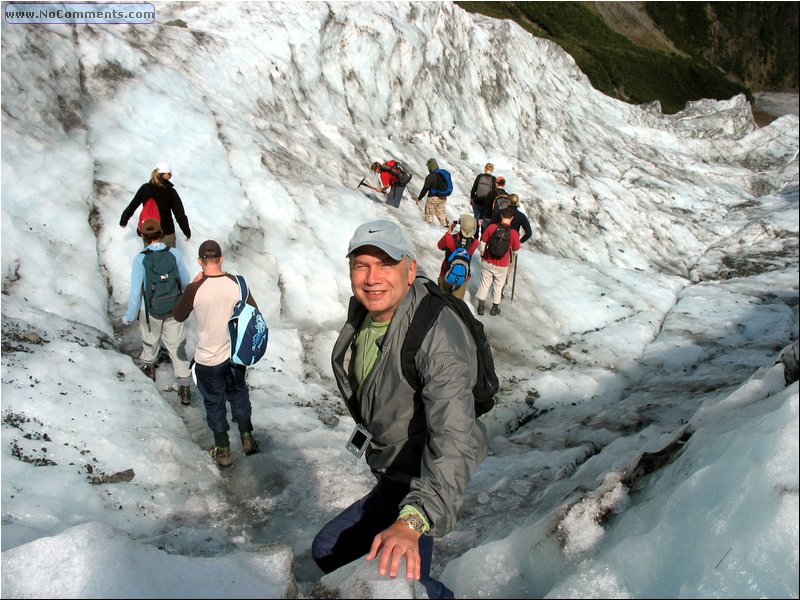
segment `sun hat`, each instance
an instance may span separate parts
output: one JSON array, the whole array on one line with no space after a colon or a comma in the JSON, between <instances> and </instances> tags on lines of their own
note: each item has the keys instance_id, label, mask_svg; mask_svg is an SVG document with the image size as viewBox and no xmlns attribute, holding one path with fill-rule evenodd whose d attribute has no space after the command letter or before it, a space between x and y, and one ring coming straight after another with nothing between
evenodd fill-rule
<instances>
[{"instance_id":1,"label":"sun hat","mask_svg":"<svg viewBox=\"0 0 800 600\"><path fill-rule=\"evenodd\" d=\"M356 230L349 243L347 255L348 257L355 251L365 246L374 246L385 252L394 260L400 260L406 257L415 258L414 246L404 229L394 222L386 220L377 220L360 225Z\"/></svg>"},{"instance_id":2,"label":"sun hat","mask_svg":"<svg viewBox=\"0 0 800 600\"><path fill-rule=\"evenodd\" d=\"M473 215L464 213L460 217L460 230L463 235L467 237L473 237L477 229L477 224L476 220Z\"/></svg>"}]
</instances>

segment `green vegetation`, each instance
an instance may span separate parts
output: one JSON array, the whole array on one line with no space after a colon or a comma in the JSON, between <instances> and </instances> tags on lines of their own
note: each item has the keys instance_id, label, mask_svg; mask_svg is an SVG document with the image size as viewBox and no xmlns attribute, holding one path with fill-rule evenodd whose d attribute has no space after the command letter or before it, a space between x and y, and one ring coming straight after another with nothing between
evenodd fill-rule
<instances>
[{"instance_id":1,"label":"green vegetation","mask_svg":"<svg viewBox=\"0 0 800 600\"><path fill-rule=\"evenodd\" d=\"M694 57L711 62L757 91L797 91L799 42L798 27L798 2L792 2L644 2L644 8L660 29L685 51Z\"/></svg>"},{"instance_id":2,"label":"green vegetation","mask_svg":"<svg viewBox=\"0 0 800 600\"><path fill-rule=\"evenodd\" d=\"M593 2L456 2L465 10L500 19L511 19L533 35L550 39L570 54L595 87L607 95L635 104L659 100L665 113L674 113L683 109L687 101L703 98L727 99L741 92L751 96L749 86L781 92L780 86L797 88L798 3L756 2L643 2L650 17L681 53L653 50L638 45L609 27L600 15Z\"/></svg>"}]
</instances>

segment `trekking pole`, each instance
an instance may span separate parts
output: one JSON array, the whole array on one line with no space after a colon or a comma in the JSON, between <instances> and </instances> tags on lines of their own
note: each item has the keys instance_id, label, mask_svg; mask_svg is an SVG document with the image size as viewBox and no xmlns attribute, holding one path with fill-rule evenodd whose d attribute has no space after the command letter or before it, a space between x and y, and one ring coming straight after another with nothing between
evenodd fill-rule
<instances>
[{"instance_id":1,"label":"trekking pole","mask_svg":"<svg viewBox=\"0 0 800 600\"><path fill-rule=\"evenodd\" d=\"M514 267L514 271L512 277L512 289L510 299L513 303L517 269L518 257L518 253L516 254L512 254L513 258Z\"/></svg>"}]
</instances>

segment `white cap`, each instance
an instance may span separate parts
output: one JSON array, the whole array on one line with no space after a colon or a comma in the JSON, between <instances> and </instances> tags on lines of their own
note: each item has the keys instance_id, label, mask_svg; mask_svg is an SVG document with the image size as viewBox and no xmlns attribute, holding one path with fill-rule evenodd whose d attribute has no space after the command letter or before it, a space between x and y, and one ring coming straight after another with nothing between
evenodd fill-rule
<instances>
[{"instance_id":1,"label":"white cap","mask_svg":"<svg viewBox=\"0 0 800 600\"><path fill-rule=\"evenodd\" d=\"M377 220L363 224L357 228L349 244L347 257L363 246L374 246L385 252L393 259L398 261L406 257L415 259L414 247L406 232L396 223L386 220Z\"/></svg>"},{"instance_id":2,"label":"white cap","mask_svg":"<svg viewBox=\"0 0 800 600\"><path fill-rule=\"evenodd\" d=\"M170 167L169 163L163 161L156 164L155 168L160 174L171 173L172 173L171 167Z\"/></svg>"}]
</instances>

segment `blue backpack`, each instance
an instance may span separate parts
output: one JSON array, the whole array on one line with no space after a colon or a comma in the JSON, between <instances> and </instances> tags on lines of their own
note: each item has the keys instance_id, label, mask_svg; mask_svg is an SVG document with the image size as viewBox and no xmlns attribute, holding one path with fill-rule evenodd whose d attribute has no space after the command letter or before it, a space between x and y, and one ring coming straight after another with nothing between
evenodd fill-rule
<instances>
[{"instance_id":1,"label":"blue backpack","mask_svg":"<svg viewBox=\"0 0 800 600\"><path fill-rule=\"evenodd\" d=\"M470 272L471 260L471 255L468 249L476 239L474 238L469 238L460 234L459 235L458 247L447 256L444 277L445 282L455 287L463 286L468 281Z\"/></svg>"},{"instance_id":2,"label":"blue backpack","mask_svg":"<svg viewBox=\"0 0 800 600\"><path fill-rule=\"evenodd\" d=\"M235 305L232 316L228 319L228 326L231 348L231 362L245 366L252 366L262 358L265 353L268 341L268 327L262 313L257 308L246 303L249 293L244 277L237 274L236 278L240 288L240 301Z\"/></svg>"},{"instance_id":3,"label":"blue backpack","mask_svg":"<svg viewBox=\"0 0 800 600\"><path fill-rule=\"evenodd\" d=\"M471 259L468 251L464 248L456 248L449 256L447 260L447 267L444 278L447 283L456 287L462 286L466 283L469 276L470 263Z\"/></svg>"},{"instance_id":4,"label":"blue backpack","mask_svg":"<svg viewBox=\"0 0 800 600\"><path fill-rule=\"evenodd\" d=\"M447 170L441 169L437 169L431 172L440 174L438 185L444 186L440 189L434 188L430 189L430 195L447 197L452 193L453 187L451 175Z\"/></svg>"}]
</instances>

